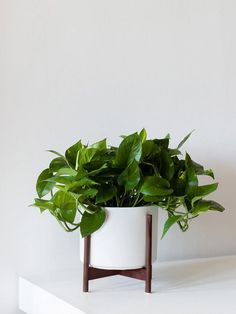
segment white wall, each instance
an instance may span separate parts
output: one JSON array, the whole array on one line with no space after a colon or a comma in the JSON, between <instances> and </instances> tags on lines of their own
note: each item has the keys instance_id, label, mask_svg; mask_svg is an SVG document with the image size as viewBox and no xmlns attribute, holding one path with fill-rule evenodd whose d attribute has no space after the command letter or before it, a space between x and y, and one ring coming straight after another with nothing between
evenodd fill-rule
<instances>
[{"instance_id":1,"label":"white wall","mask_svg":"<svg viewBox=\"0 0 236 314\"><path fill-rule=\"evenodd\" d=\"M117 1L105 0L95 1L67 0L0 0L0 101L1 107L0 124L1 198L0 213L0 313L16 313L17 274L75 267L79 263L78 234L65 234L52 218L45 214L41 216L37 210L26 206L32 202L36 177L40 170L46 167L51 157L45 150L51 148L62 151L79 138L90 141L106 137L115 145L118 140L118 135L138 130L145 126L151 137L163 136L168 132L172 133L174 144L193 128L197 130L185 147L196 160L215 169L220 186L214 197L228 209L224 214L206 214L192 223L191 229L184 235L175 227L159 245L159 259L163 260L232 254L236 253L235 241L236 231L235 225L236 215L234 200L236 166L235 162L236 102L236 42L235 38L236 16L236 2L232 0L121 0ZM165 216L160 214L160 226Z\"/></svg>"}]
</instances>

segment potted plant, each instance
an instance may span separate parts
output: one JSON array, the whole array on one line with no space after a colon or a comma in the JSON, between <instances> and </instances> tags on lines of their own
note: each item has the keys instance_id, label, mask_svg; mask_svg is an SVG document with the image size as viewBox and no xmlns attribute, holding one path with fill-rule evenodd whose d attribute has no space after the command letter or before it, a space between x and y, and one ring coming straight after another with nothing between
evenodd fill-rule
<instances>
[{"instance_id":1,"label":"potted plant","mask_svg":"<svg viewBox=\"0 0 236 314\"><path fill-rule=\"evenodd\" d=\"M182 231L186 231L191 220L208 211L217 211L221 212L225 209L214 201L204 198L217 189L218 183L214 183L199 186L198 176L205 175L215 179L212 169L205 170L203 166L193 161L189 154L182 155L180 149L191 133L186 136L175 149L169 147L170 136L160 139L148 139L144 128L140 133L123 136L119 147L107 146L106 138L92 145L86 145L79 141L65 151L65 155L49 150L57 156L50 163L48 168L42 171L37 180L36 188L38 196L33 205L40 208L41 212L48 210L66 231L70 232L80 229L82 238L92 234L91 265L96 267L118 269L131 269L144 266L145 236L145 216L147 212L151 212L153 216L153 262L156 258L157 218L157 208L159 207L167 213L167 219L164 225L162 237L167 233L171 226L177 223Z\"/></svg>"}]
</instances>

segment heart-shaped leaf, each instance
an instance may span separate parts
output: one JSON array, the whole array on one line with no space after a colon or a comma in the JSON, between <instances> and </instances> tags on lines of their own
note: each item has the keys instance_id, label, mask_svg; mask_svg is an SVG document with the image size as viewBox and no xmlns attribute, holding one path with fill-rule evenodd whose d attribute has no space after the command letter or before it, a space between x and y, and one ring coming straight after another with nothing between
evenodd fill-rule
<instances>
[{"instance_id":1,"label":"heart-shaped leaf","mask_svg":"<svg viewBox=\"0 0 236 314\"><path fill-rule=\"evenodd\" d=\"M100 207L97 211L92 214L89 213L85 211L83 214L81 221L80 229L82 237L85 237L91 234L99 229L103 224L105 220L106 216L106 215L105 211L101 208Z\"/></svg>"},{"instance_id":2,"label":"heart-shaped leaf","mask_svg":"<svg viewBox=\"0 0 236 314\"><path fill-rule=\"evenodd\" d=\"M77 206L76 202L76 198L70 192L62 191L63 190L59 191L54 195L53 200L54 205L60 210L60 213L64 220L69 221L67 222L73 223L73 222L75 218Z\"/></svg>"},{"instance_id":3,"label":"heart-shaped leaf","mask_svg":"<svg viewBox=\"0 0 236 314\"><path fill-rule=\"evenodd\" d=\"M136 187L140 180L140 172L138 164L135 160L130 164L128 165L118 178L118 183L120 186L124 186L126 191L132 190L132 189Z\"/></svg>"},{"instance_id":4,"label":"heart-shaped leaf","mask_svg":"<svg viewBox=\"0 0 236 314\"><path fill-rule=\"evenodd\" d=\"M124 168L127 166L135 160L139 162L142 152L142 143L140 137L137 133L134 133L124 138L119 147L117 151L115 163L116 162L117 167Z\"/></svg>"},{"instance_id":5,"label":"heart-shaped leaf","mask_svg":"<svg viewBox=\"0 0 236 314\"><path fill-rule=\"evenodd\" d=\"M39 176L37 180L36 187L37 192L39 197L41 198L48 194L53 188L55 186L55 182L50 182L45 180L50 179L54 176L53 175L50 170L50 169L46 168L48 169L43 170Z\"/></svg>"},{"instance_id":6,"label":"heart-shaped leaf","mask_svg":"<svg viewBox=\"0 0 236 314\"><path fill-rule=\"evenodd\" d=\"M161 239L163 238L168 231L174 224L182 219L182 216L180 215L174 215L170 217L169 217L166 221L164 225L163 231Z\"/></svg>"},{"instance_id":7,"label":"heart-shaped leaf","mask_svg":"<svg viewBox=\"0 0 236 314\"><path fill-rule=\"evenodd\" d=\"M170 186L169 182L163 178L161 178L154 176L150 176L145 178L140 190L141 193L145 195L154 196L167 196L173 193L173 189L169 188Z\"/></svg>"}]
</instances>

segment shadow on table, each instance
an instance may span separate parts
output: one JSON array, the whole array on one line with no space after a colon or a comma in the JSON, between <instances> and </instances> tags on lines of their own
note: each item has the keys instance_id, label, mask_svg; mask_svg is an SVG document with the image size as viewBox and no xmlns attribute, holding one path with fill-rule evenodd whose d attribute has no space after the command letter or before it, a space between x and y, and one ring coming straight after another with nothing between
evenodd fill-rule
<instances>
[{"instance_id":1,"label":"shadow on table","mask_svg":"<svg viewBox=\"0 0 236 314\"><path fill-rule=\"evenodd\" d=\"M186 292L195 290L212 289L232 288L233 286L236 290L236 257L225 257L223 258L219 258L206 260L206 259L195 261L190 261L175 263L168 263L155 269L153 275L153 292L161 293L170 292Z\"/></svg>"}]
</instances>

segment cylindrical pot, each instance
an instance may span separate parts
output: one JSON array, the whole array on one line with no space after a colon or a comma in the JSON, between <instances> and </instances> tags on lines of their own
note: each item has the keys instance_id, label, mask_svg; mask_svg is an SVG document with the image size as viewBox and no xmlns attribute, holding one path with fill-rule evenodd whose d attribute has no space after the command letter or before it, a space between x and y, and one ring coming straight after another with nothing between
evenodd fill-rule
<instances>
[{"instance_id":1,"label":"cylindrical pot","mask_svg":"<svg viewBox=\"0 0 236 314\"><path fill-rule=\"evenodd\" d=\"M105 208L106 212L106 219L102 227L91 235L90 261L90 265L97 268L108 269L135 269L145 266L146 229L146 217L147 213L151 213L153 217L152 218L152 261L156 261L157 251L157 214L158 206L143 206L141 207L109 207ZM84 239L81 238L80 245L80 258L83 263L84 249Z\"/></svg>"}]
</instances>

